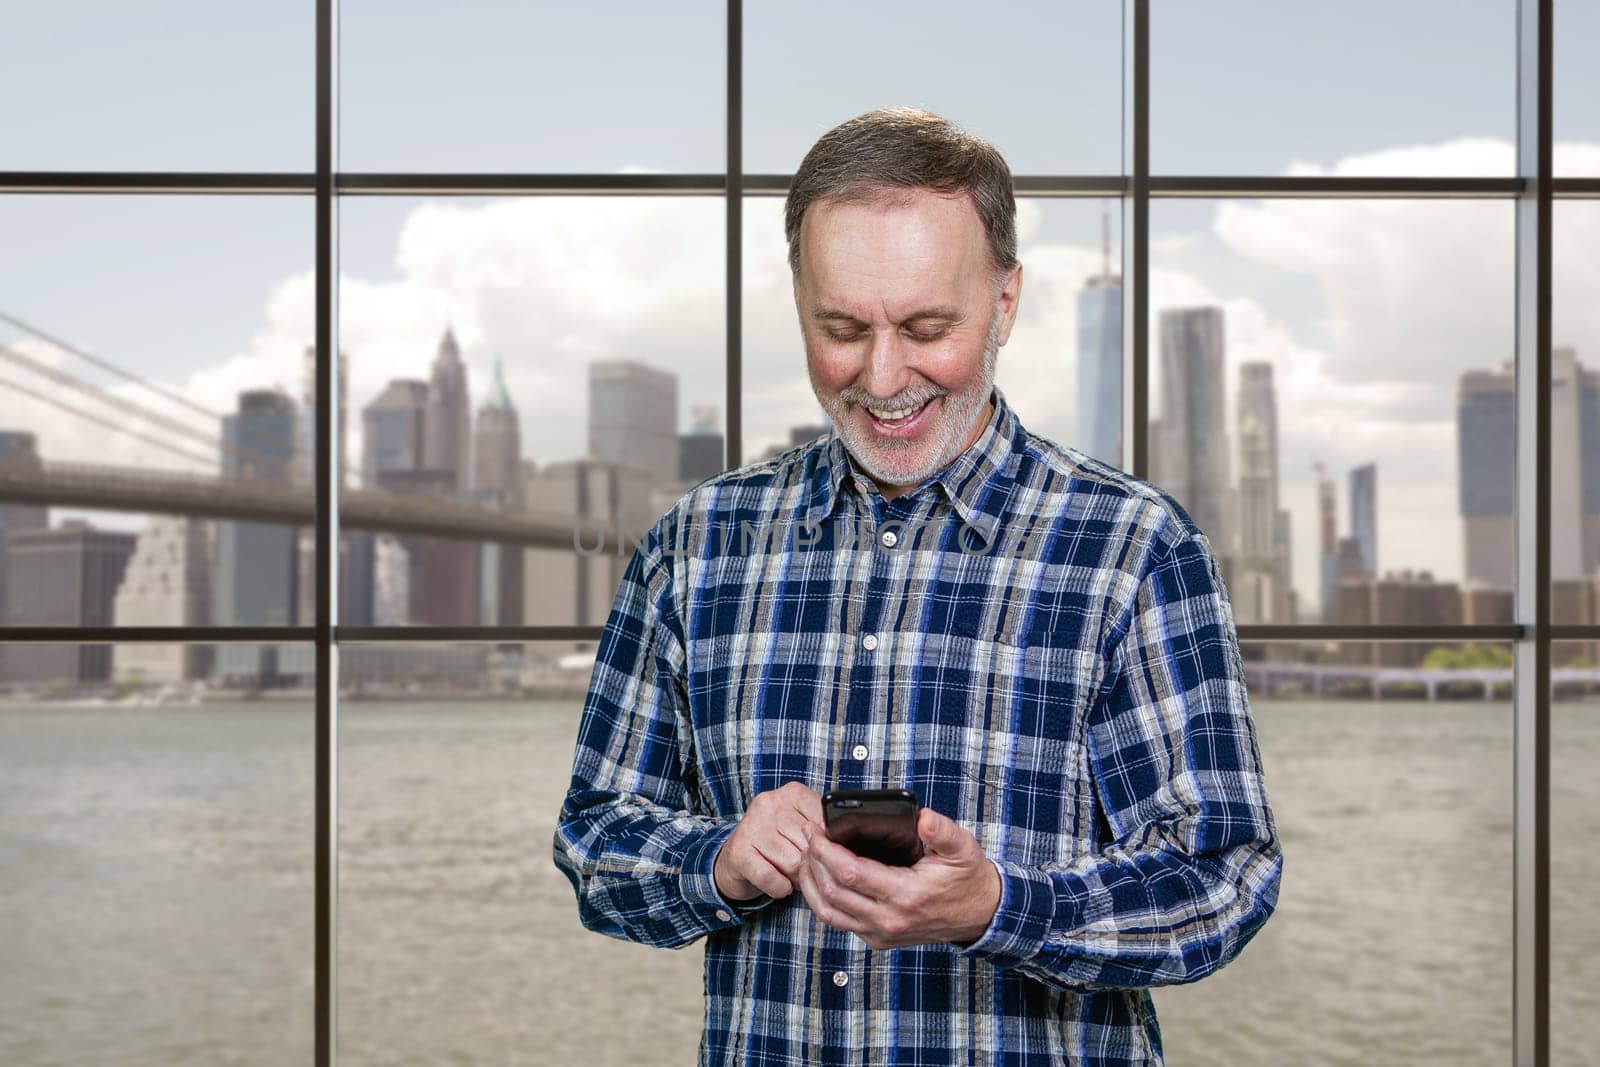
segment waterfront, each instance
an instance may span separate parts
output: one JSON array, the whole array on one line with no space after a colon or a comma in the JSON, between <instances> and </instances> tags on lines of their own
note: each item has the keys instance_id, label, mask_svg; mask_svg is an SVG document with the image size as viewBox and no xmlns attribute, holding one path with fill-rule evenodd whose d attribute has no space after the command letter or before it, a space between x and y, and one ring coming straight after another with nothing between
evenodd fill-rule
<instances>
[{"instance_id":1,"label":"waterfront","mask_svg":"<svg viewBox=\"0 0 1600 1067\"><path fill-rule=\"evenodd\" d=\"M9 947L0 976L0 1062L21 1067L75 1064L309 1064L311 1048L311 843L312 719L309 704L241 704L164 707L0 706L0 935ZM346 703L341 710L340 1063L356 1065L692 1063L699 1029L700 947L660 952L609 940L579 927L569 886L550 862L550 834L567 775L578 707L572 702L439 703ZM1156 993L1171 1064L1383 1063L1502 1064L1510 1058L1511 712L1506 703L1259 703L1253 705L1287 862L1280 913L1234 965L1201 984ZM1586 905L1600 876L1600 707L1554 704L1552 1035L1557 1065L1589 1062L1581 1021L1600 1016L1600 933Z\"/></svg>"}]
</instances>

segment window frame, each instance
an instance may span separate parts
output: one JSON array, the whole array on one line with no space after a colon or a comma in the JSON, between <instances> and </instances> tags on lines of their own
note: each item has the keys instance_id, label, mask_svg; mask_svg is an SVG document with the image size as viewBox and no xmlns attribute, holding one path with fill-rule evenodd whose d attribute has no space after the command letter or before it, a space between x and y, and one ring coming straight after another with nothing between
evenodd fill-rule
<instances>
[{"instance_id":1,"label":"window frame","mask_svg":"<svg viewBox=\"0 0 1600 1067\"><path fill-rule=\"evenodd\" d=\"M1551 624L1551 382L1552 200L1600 198L1600 178L1555 178L1552 165L1553 0L1517 0L1516 12L1517 89L1516 174L1505 178L1373 178L1151 175L1149 170L1150 0L1123 0L1124 173L1108 175L1022 175L1015 180L1019 195L1115 198L1121 204L1124 296L1124 440L1131 442L1128 470L1139 477L1149 474L1149 205L1159 198L1385 197L1507 200L1516 212L1515 262L1516 500L1515 623L1508 625L1377 626L1276 624L1239 626L1240 641L1510 641L1514 650L1513 1060L1519 1065L1549 1062L1550 936L1550 678L1552 645L1563 640L1600 640L1600 626ZM346 627L336 622L338 482L334 477L336 365L326 354L338 351L338 207L346 197L398 195L723 195L725 202L725 459L729 467L742 463L742 243L744 198L783 196L790 176L743 172L743 0L726 0L726 160L723 172L705 174L355 173L338 166L338 0L315 0L315 166L310 173L51 171L0 171L0 195L135 193L153 195L277 195L310 197L315 205L316 472L315 561L318 597L312 626L0 628L4 643L312 643L316 657L315 850L315 1063L325 1067L336 1062L337 664L341 644L599 640L602 626Z\"/></svg>"}]
</instances>

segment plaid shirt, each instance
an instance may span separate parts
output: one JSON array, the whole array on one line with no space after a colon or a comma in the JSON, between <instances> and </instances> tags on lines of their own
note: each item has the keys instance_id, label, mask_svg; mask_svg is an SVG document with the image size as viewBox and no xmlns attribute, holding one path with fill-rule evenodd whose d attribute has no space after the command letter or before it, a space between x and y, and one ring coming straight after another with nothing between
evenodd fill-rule
<instances>
[{"instance_id":1,"label":"plaid shirt","mask_svg":"<svg viewBox=\"0 0 1600 1067\"><path fill-rule=\"evenodd\" d=\"M1198 980L1233 958L1274 909L1282 865L1267 801L1229 602L1207 538L1173 499L1147 483L1026 431L997 388L994 415L977 443L916 490L886 502L833 435L699 484L651 529L628 565L599 648L555 840L555 861L574 885L583 924L608 935L670 948L706 938L704 1064L1160 1064L1161 1040L1147 986ZM991 925L977 941L879 951L817 919L800 895L736 905L721 898L711 878L715 854L755 795L792 781L828 788L902 786L973 833L1001 874L1002 895Z\"/></svg>"}]
</instances>

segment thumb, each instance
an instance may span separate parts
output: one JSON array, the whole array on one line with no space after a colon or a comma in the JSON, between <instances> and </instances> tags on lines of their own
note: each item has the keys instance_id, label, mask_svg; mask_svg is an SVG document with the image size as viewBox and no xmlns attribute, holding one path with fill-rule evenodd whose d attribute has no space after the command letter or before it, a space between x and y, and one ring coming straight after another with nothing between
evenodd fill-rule
<instances>
[{"instance_id":1,"label":"thumb","mask_svg":"<svg viewBox=\"0 0 1600 1067\"><path fill-rule=\"evenodd\" d=\"M928 851L950 858L962 851L966 836L957 823L940 813L930 808L925 808L920 812L918 832Z\"/></svg>"}]
</instances>

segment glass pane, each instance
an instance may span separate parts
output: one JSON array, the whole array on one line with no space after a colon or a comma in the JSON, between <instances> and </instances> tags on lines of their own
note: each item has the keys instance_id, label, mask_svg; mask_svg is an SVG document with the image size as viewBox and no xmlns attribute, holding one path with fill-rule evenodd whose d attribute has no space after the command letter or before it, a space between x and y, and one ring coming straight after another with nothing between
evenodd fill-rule
<instances>
[{"instance_id":1,"label":"glass pane","mask_svg":"<svg viewBox=\"0 0 1600 1067\"><path fill-rule=\"evenodd\" d=\"M257 171L309 170L313 165L314 5L309 2L227 5L165 0L135 5L106 0L70 0L52 4L7 5L0 77L0 170Z\"/></svg>"},{"instance_id":2,"label":"glass pane","mask_svg":"<svg viewBox=\"0 0 1600 1067\"><path fill-rule=\"evenodd\" d=\"M1156 0L1150 11L1152 172L1167 174L1317 174L1375 176L1493 176L1514 174L1516 82L1515 5L1508 1L1465 5L1446 0L1364 0L1336 5L1264 4L1238 0L1201 4Z\"/></svg>"},{"instance_id":3,"label":"glass pane","mask_svg":"<svg viewBox=\"0 0 1600 1067\"><path fill-rule=\"evenodd\" d=\"M309 688L314 661L309 645L47 645L0 645L0 668L18 661L62 664L54 682L0 683L0 914L5 917L6 963L0 970L0 1062L11 1064L125 1063L129 1064L310 1063L313 1037L313 791L314 719ZM192 660L220 664L231 657L270 658L304 679L298 687L273 690L216 680L190 686L74 683L84 660L154 664Z\"/></svg>"},{"instance_id":4,"label":"glass pane","mask_svg":"<svg viewBox=\"0 0 1600 1067\"><path fill-rule=\"evenodd\" d=\"M927 108L967 126L1001 150L1015 174L1115 174L1122 168L1122 5L1114 0L1080 0L1072 5L1034 0L1006 5L1003 25L987 10L950 0L861 4L826 0L805 5L752 4L745 10L745 169L754 173L792 173L817 137L842 120L882 106L905 105Z\"/></svg>"},{"instance_id":5,"label":"glass pane","mask_svg":"<svg viewBox=\"0 0 1600 1067\"><path fill-rule=\"evenodd\" d=\"M349 388L344 412L347 483L340 510L346 545L342 619L350 625L603 624L633 543L693 483L722 468L724 208L713 198L534 197L510 200L355 200L342 210L341 335Z\"/></svg>"},{"instance_id":6,"label":"glass pane","mask_svg":"<svg viewBox=\"0 0 1600 1067\"><path fill-rule=\"evenodd\" d=\"M340 5L341 166L354 171L579 172L660 171L714 172L725 169L725 5L717 0L694 0L664 5L635 0L603 7L476 0L444 7L414 0L345 0Z\"/></svg>"},{"instance_id":7,"label":"glass pane","mask_svg":"<svg viewBox=\"0 0 1600 1067\"><path fill-rule=\"evenodd\" d=\"M1434 1064L1503 1064L1511 1057L1512 895L1512 726L1508 645L1433 646L1402 669L1359 666L1349 662L1347 645L1248 644L1243 649L1267 785L1284 852L1286 873L1276 913L1236 961L1202 982L1153 990L1169 1062L1193 1065L1332 1062Z\"/></svg>"},{"instance_id":8,"label":"glass pane","mask_svg":"<svg viewBox=\"0 0 1600 1067\"><path fill-rule=\"evenodd\" d=\"M1122 454L1120 428L1122 345L1121 224L1120 203L1093 200L1024 198L1018 201L1019 258L1025 270L1018 316L1010 340L997 357L996 382L1029 430L1117 465ZM826 431L829 423L810 386L797 319L783 230L781 198L748 198L745 203L743 274L744 454L747 461L784 450Z\"/></svg>"},{"instance_id":9,"label":"glass pane","mask_svg":"<svg viewBox=\"0 0 1600 1067\"><path fill-rule=\"evenodd\" d=\"M580 710L594 661L592 645L424 646L408 644L343 646L340 681L370 698L343 702L340 714L340 1062L359 1065L404 1062L693 1063L703 1020L700 946L673 953L611 939L582 928L572 888L553 863L550 842L570 776ZM432 677L420 682L418 664L427 664Z\"/></svg>"},{"instance_id":10,"label":"glass pane","mask_svg":"<svg viewBox=\"0 0 1600 1067\"><path fill-rule=\"evenodd\" d=\"M1508 364L1512 356L1512 210L1508 204L1476 202L1273 200L1250 202L1162 201L1152 205L1151 430L1152 480L1180 501L1217 546L1239 623L1433 624L1510 622L1512 414Z\"/></svg>"},{"instance_id":11,"label":"glass pane","mask_svg":"<svg viewBox=\"0 0 1600 1067\"><path fill-rule=\"evenodd\" d=\"M0 622L9 625L273 625L309 621L311 489L311 206L305 200L269 198L0 197L0 228L30 253L0 260Z\"/></svg>"},{"instance_id":12,"label":"glass pane","mask_svg":"<svg viewBox=\"0 0 1600 1067\"><path fill-rule=\"evenodd\" d=\"M1552 620L1556 624L1600 624L1600 309L1594 295L1600 292L1600 270L1592 251L1600 237L1600 202L1573 201L1556 204L1553 229L1554 282L1551 417L1551 570Z\"/></svg>"},{"instance_id":13,"label":"glass pane","mask_svg":"<svg viewBox=\"0 0 1600 1067\"><path fill-rule=\"evenodd\" d=\"M1600 1016L1600 927L1594 922L1594 888L1600 881L1600 778L1592 772L1600 757L1600 641L1558 642L1552 648L1551 762L1551 1063L1564 1065L1584 1063L1593 1056L1593 1021Z\"/></svg>"},{"instance_id":14,"label":"glass pane","mask_svg":"<svg viewBox=\"0 0 1600 1067\"><path fill-rule=\"evenodd\" d=\"M1554 148L1554 167L1557 177L1600 177L1600 92L1600 77L1592 58L1600 44L1600 6L1589 0L1555 0L1553 45L1554 55L1553 88Z\"/></svg>"}]
</instances>

